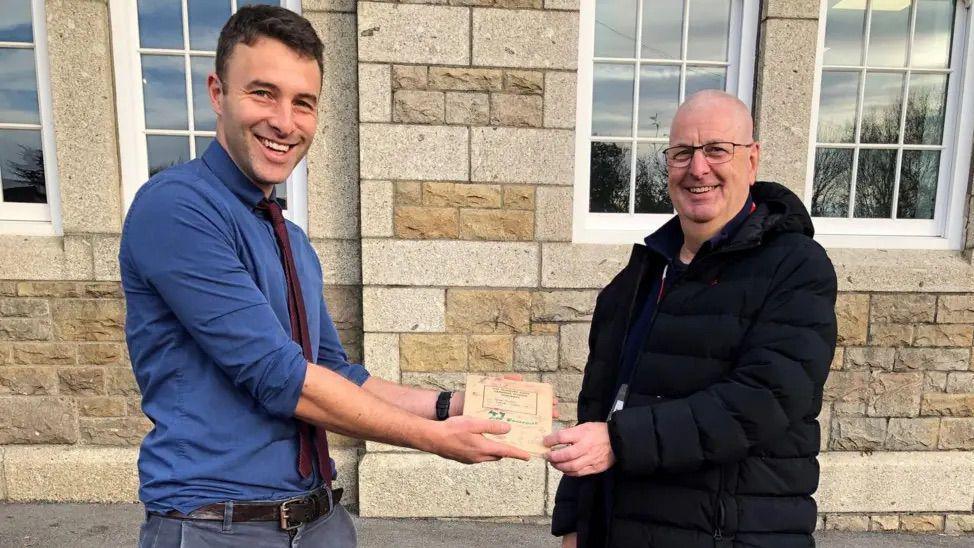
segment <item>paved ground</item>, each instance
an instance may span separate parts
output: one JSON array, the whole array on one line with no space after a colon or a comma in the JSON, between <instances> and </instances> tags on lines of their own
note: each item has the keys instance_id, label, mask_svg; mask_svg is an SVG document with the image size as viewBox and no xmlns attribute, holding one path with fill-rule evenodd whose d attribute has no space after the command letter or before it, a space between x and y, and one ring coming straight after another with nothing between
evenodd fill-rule
<instances>
[{"instance_id":1,"label":"paved ground","mask_svg":"<svg viewBox=\"0 0 974 548\"><path fill-rule=\"evenodd\" d=\"M138 523L142 520L141 506L129 504L104 505L90 504L0 504L0 547L42 547L103 548L136 546ZM500 548L507 547L530 548L554 548L559 544L548 534L545 525L514 523L495 523L460 521L355 519L361 548ZM974 547L974 537L926 536L824 533L817 536L819 546L830 548L869 548Z\"/></svg>"}]
</instances>

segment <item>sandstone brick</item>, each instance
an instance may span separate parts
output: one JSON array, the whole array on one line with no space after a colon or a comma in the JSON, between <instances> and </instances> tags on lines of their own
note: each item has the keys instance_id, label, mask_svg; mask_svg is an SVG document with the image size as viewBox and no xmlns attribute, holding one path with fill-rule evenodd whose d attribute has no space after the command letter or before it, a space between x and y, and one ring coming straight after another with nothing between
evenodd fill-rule
<instances>
[{"instance_id":1,"label":"sandstone brick","mask_svg":"<svg viewBox=\"0 0 974 548\"><path fill-rule=\"evenodd\" d=\"M482 126L490 123L489 102L489 97L487 93L467 92L447 92L445 100L445 119L447 124L454 124L477 125Z\"/></svg>"},{"instance_id":2,"label":"sandstone brick","mask_svg":"<svg viewBox=\"0 0 974 548\"><path fill-rule=\"evenodd\" d=\"M403 123L430 124L440 124L444 122L444 94L440 92L428 91L401 90L395 92L393 99L393 121Z\"/></svg>"},{"instance_id":3,"label":"sandstone brick","mask_svg":"<svg viewBox=\"0 0 974 548\"><path fill-rule=\"evenodd\" d=\"M936 310L936 296L932 295L905 294L889 294L885 295L873 295L871 305L871 318L872 322L889 323L910 323L933 322Z\"/></svg>"},{"instance_id":4,"label":"sandstone brick","mask_svg":"<svg viewBox=\"0 0 974 548\"><path fill-rule=\"evenodd\" d=\"M324 286L323 295L329 313L338 330L362 328L362 300L361 289L357 286Z\"/></svg>"},{"instance_id":5,"label":"sandstone brick","mask_svg":"<svg viewBox=\"0 0 974 548\"><path fill-rule=\"evenodd\" d=\"M458 67L431 67L429 73L429 87L434 89L460 91L499 91L503 89L503 72L498 69L485 69Z\"/></svg>"},{"instance_id":6,"label":"sandstone brick","mask_svg":"<svg viewBox=\"0 0 974 548\"><path fill-rule=\"evenodd\" d=\"M591 325L587 323L582 323L578 324L567 324L562 326L560 330L560 369L567 371L575 371L579 372L584 371L589 352L588 343L588 339Z\"/></svg>"},{"instance_id":7,"label":"sandstone brick","mask_svg":"<svg viewBox=\"0 0 974 548\"><path fill-rule=\"evenodd\" d=\"M393 89L425 89L428 84L428 69L426 66L406 65L392 65L391 78Z\"/></svg>"},{"instance_id":8,"label":"sandstone brick","mask_svg":"<svg viewBox=\"0 0 974 548\"><path fill-rule=\"evenodd\" d=\"M837 347L833 355L833 358L830 364L830 370L834 371L838 370L842 370L844 367L845 351L845 347Z\"/></svg>"},{"instance_id":9,"label":"sandstone brick","mask_svg":"<svg viewBox=\"0 0 974 548\"><path fill-rule=\"evenodd\" d=\"M831 422L833 411L833 404L830 402L823 402L821 409L817 418L820 428L820 451L824 452L828 450L829 442L829 438L831 430Z\"/></svg>"},{"instance_id":10,"label":"sandstone brick","mask_svg":"<svg viewBox=\"0 0 974 548\"><path fill-rule=\"evenodd\" d=\"M394 197L395 202L397 206L409 205L422 205L422 183L411 181L395 182Z\"/></svg>"},{"instance_id":11,"label":"sandstone brick","mask_svg":"<svg viewBox=\"0 0 974 548\"><path fill-rule=\"evenodd\" d=\"M120 417L127 414L127 401L122 397L98 396L92 397L79 397L75 400L77 404L80 416L85 417Z\"/></svg>"},{"instance_id":12,"label":"sandstone brick","mask_svg":"<svg viewBox=\"0 0 974 548\"><path fill-rule=\"evenodd\" d=\"M143 411L141 407L141 397L131 397L126 399L126 415L133 416L142 416L144 415Z\"/></svg>"},{"instance_id":13,"label":"sandstone brick","mask_svg":"<svg viewBox=\"0 0 974 548\"><path fill-rule=\"evenodd\" d=\"M339 340L347 355L349 362L354 363L361 363L363 354L362 348L363 340L363 333L361 329L338 329Z\"/></svg>"},{"instance_id":14,"label":"sandstone brick","mask_svg":"<svg viewBox=\"0 0 974 548\"><path fill-rule=\"evenodd\" d=\"M12 348L12 363L24 365L67 365L76 363L76 346L70 343L13 343Z\"/></svg>"},{"instance_id":15,"label":"sandstone brick","mask_svg":"<svg viewBox=\"0 0 974 548\"><path fill-rule=\"evenodd\" d=\"M460 220L460 238L471 240L516 241L532 240L534 235L534 213L529 211L488 209L461 209L459 214Z\"/></svg>"},{"instance_id":16,"label":"sandstone brick","mask_svg":"<svg viewBox=\"0 0 974 548\"><path fill-rule=\"evenodd\" d=\"M513 369L513 337L509 335L471 335L469 341L468 370L479 372L492 372L509 371Z\"/></svg>"},{"instance_id":17,"label":"sandstone brick","mask_svg":"<svg viewBox=\"0 0 974 548\"><path fill-rule=\"evenodd\" d=\"M974 373L970 372L952 372L947 374L947 380L945 388L946 392L951 393L974 393Z\"/></svg>"},{"instance_id":18,"label":"sandstone brick","mask_svg":"<svg viewBox=\"0 0 974 548\"><path fill-rule=\"evenodd\" d=\"M395 235L400 238L416 238L425 239L444 238L453 239L459 237L459 228L458 213L456 209L450 208L404 206L395 208L393 222Z\"/></svg>"},{"instance_id":19,"label":"sandstone brick","mask_svg":"<svg viewBox=\"0 0 974 548\"><path fill-rule=\"evenodd\" d=\"M48 316L51 312L47 300L31 298L5 298L0 300L0 316L7 317L39 318Z\"/></svg>"},{"instance_id":20,"label":"sandstone brick","mask_svg":"<svg viewBox=\"0 0 974 548\"><path fill-rule=\"evenodd\" d=\"M882 448L886 438L887 420L883 418L841 417L836 417L832 419L831 449L849 451L874 451Z\"/></svg>"},{"instance_id":21,"label":"sandstone brick","mask_svg":"<svg viewBox=\"0 0 974 548\"><path fill-rule=\"evenodd\" d=\"M591 321L595 306L595 302L598 292L594 290L565 290L561 291L539 291L532 294L532 320L542 322Z\"/></svg>"},{"instance_id":22,"label":"sandstone brick","mask_svg":"<svg viewBox=\"0 0 974 548\"><path fill-rule=\"evenodd\" d=\"M95 445L120 446L138 446L147 432L152 428L152 423L143 417L117 417L113 418L79 418L79 426L81 441L86 444Z\"/></svg>"},{"instance_id":23,"label":"sandstone brick","mask_svg":"<svg viewBox=\"0 0 974 548\"><path fill-rule=\"evenodd\" d=\"M330 448L351 448L360 447L364 445L363 441L355 438L346 436L332 432L327 432L328 443Z\"/></svg>"},{"instance_id":24,"label":"sandstone brick","mask_svg":"<svg viewBox=\"0 0 974 548\"><path fill-rule=\"evenodd\" d=\"M899 516L895 514L889 514L887 515L874 515L869 517L870 525L870 531L883 531L885 532L898 530L899 526Z\"/></svg>"},{"instance_id":25,"label":"sandstone brick","mask_svg":"<svg viewBox=\"0 0 974 548\"><path fill-rule=\"evenodd\" d=\"M542 94L544 91L544 73L533 71L506 71L504 75L504 90L510 93L523 94Z\"/></svg>"},{"instance_id":26,"label":"sandstone brick","mask_svg":"<svg viewBox=\"0 0 974 548\"><path fill-rule=\"evenodd\" d=\"M871 416L888 416L913 417L919 414L923 377L921 372L914 373L875 373L870 383L870 390L867 401L867 414Z\"/></svg>"},{"instance_id":27,"label":"sandstone brick","mask_svg":"<svg viewBox=\"0 0 974 548\"><path fill-rule=\"evenodd\" d=\"M0 343L0 366L6 365L12 363L11 350L10 345L6 344Z\"/></svg>"},{"instance_id":28,"label":"sandstone brick","mask_svg":"<svg viewBox=\"0 0 974 548\"><path fill-rule=\"evenodd\" d=\"M465 389L466 373L459 373L455 372L447 373L415 372L404 371L402 374L402 384L412 386L440 391L462 391Z\"/></svg>"},{"instance_id":29,"label":"sandstone brick","mask_svg":"<svg viewBox=\"0 0 974 548\"><path fill-rule=\"evenodd\" d=\"M969 450L974 449L974 419L970 418L945 418L941 420L939 439L939 449L954 449Z\"/></svg>"},{"instance_id":30,"label":"sandstone brick","mask_svg":"<svg viewBox=\"0 0 974 548\"><path fill-rule=\"evenodd\" d=\"M541 96L493 93L491 97L490 120L491 125L498 126L521 127L541 127L543 123L543 104Z\"/></svg>"},{"instance_id":31,"label":"sandstone brick","mask_svg":"<svg viewBox=\"0 0 974 548\"><path fill-rule=\"evenodd\" d=\"M503 191L503 206L509 209L530 210L535 210L535 187L528 185L506 185Z\"/></svg>"},{"instance_id":32,"label":"sandstone brick","mask_svg":"<svg viewBox=\"0 0 974 548\"><path fill-rule=\"evenodd\" d=\"M906 324L890 324L872 323L869 328L868 344L874 346L896 347L909 346L913 341L915 326Z\"/></svg>"},{"instance_id":33,"label":"sandstone brick","mask_svg":"<svg viewBox=\"0 0 974 548\"><path fill-rule=\"evenodd\" d=\"M957 417L974 417L974 394L957 394L928 393L923 394L921 406L921 415L928 416Z\"/></svg>"},{"instance_id":34,"label":"sandstone brick","mask_svg":"<svg viewBox=\"0 0 974 548\"><path fill-rule=\"evenodd\" d=\"M0 444L76 443L78 439L77 425L77 408L69 398L57 397L1 397L0 402Z\"/></svg>"},{"instance_id":35,"label":"sandstone brick","mask_svg":"<svg viewBox=\"0 0 974 548\"><path fill-rule=\"evenodd\" d=\"M403 372L458 371L465 371L467 367L467 345L465 337L460 335L428 334L403 334L400 339L400 346L401 368Z\"/></svg>"},{"instance_id":36,"label":"sandstone brick","mask_svg":"<svg viewBox=\"0 0 974 548\"><path fill-rule=\"evenodd\" d=\"M514 371L555 371L558 367L558 340L556 336L536 335L520 335L515 338L514 347Z\"/></svg>"},{"instance_id":37,"label":"sandstone brick","mask_svg":"<svg viewBox=\"0 0 974 548\"><path fill-rule=\"evenodd\" d=\"M974 295L970 294L963 295L941 295L938 300L937 323L974 323Z\"/></svg>"},{"instance_id":38,"label":"sandstone brick","mask_svg":"<svg viewBox=\"0 0 974 548\"><path fill-rule=\"evenodd\" d=\"M9 368L0 368L0 395L54 395L57 391L57 382L54 368L37 368L7 367Z\"/></svg>"},{"instance_id":39,"label":"sandstone brick","mask_svg":"<svg viewBox=\"0 0 974 548\"><path fill-rule=\"evenodd\" d=\"M0 284L0 296L5 297L12 297L17 295L17 283L10 281L2 281Z\"/></svg>"},{"instance_id":40,"label":"sandstone brick","mask_svg":"<svg viewBox=\"0 0 974 548\"><path fill-rule=\"evenodd\" d=\"M869 295L865 294L845 293L840 293L837 298L835 309L838 325L838 345L848 346L865 345L867 338L869 323Z\"/></svg>"},{"instance_id":41,"label":"sandstone brick","mask_svg":"<svg viewBox=\"0 0 974 548\"><path fill-rule=\"evenodd\" d=\"M853 532L861 532L868 531L869 527L869 520L868 516L858 515L831 514L826 516L825 521L825 529L830 531Z\"/></svg>"},{"instance_id":42,"label":"sandstone brick","mask_svg":"<svg viewBox=\"0 0 974 548\"><path fill-rule=\"evenodd\" d=\"M581 387L583 375L572 373L546 373L542 375L542 382L546 382L552 384L554 395L559 401L568 403L577 402Z\"/></svg>"},{"instance_id":43,"label":"sandstone brick","mask_svg":"<svg viewBox=\"0 0 974 548\"><path fill-rule=\"evenodd\" d=\"M536 335L552 334L556 335L559 333L560 325L556 323L532 323L531 328L531 334Z\"/></svg>"},{"instance_id":44,"label":"sandstone brick","mask_svg":"<svg viewBox=\"0 0 974 548\"><path fill-rule=\"evenodd\" d=\"M895 350L891 348L873 347L847 347L844 352L844 357L843 370L868 370L873 369L892 370L894 365Z\"/></svg>"},{"instance_id":45,"label":"sandstone brick","mask_svg":"<svg viewBox=\"0 0 974 548\"><path fill-rule=\"evenodd\" d=\"M948 373L936 371L926 371L924 377L924 392L945 392L948 380Z\"/></svg>"},{"instance_id":46,"label":"sandstone brick","mask_svg":"<svg viewBox=\"0 0 974 548\"><path fill-rule=\"evenodd\" d=\"M133 373L131 369L124 367L113 367L105 369L105 376L107 391L107 395L126 396L140 396L140 392Z\"/></svg>"},{"instance_id":47,"label":"sandstone brick","mask_svg":"<svg viewBox=\"0 0 974 548\"><path fill-rule=\"evenodd\" d=\"M927 515L905 514L900 517L900 530L905 532L914 533L927 533L942 532L944 529L944 516L939 514L931 515Z\"/></svg>"},{"instance_id":48,"label":"sandstone brick","mask_svg":"<svg viewBox=\"0 0 974 548\"><path fill-rule=\"evenodd\" d=\"M495 333L528 333L530 329L530 293L526 291L449 289L447 293L447 330L454 332L491 334Z\"/></svg>"},{"instance_id":49,"label":"sandstone brick","mask_svg":"<svg viewBox=\"0 0 974 548\"><path fill-rule=\"evenodd\" d=\"M92 300L85 300L68 300L54 301L52 311L55 331L60 339L65 340L96 341L124 341L124 324L125 310L123 301L106 299Z\"/></svg>"},{"instance_id":50,"label":"sandstone brick","mask_svg":"<svg viewBox=\"0 0 974 548\"><path fill-rule=\"evenodd\" d=\"M945 516L945 532L948 534L953 534L974 533L974 514L949 514Z\"/></svg>"},{"instance_id":51,"label":"sandstone brick","mask_svg":"<svg viewBox=\"0 0 974 548\"><path fill-rule=\"evenodd\" d=\"M865 401L870 380L870 376L868 372L857 371L855 372L837 371L831 373L827 378L824 389L823 398L826 401L861 403Z\"/></svg>"},{"instance_id":52,"label":"sandstone brick","mask_svg":"<svg viewBox=\"0 0 974 548\"><path fill-rule=\"evenodd\" d=\"M833 404L833 411L836 416L850 416L861 417L866 415L866 403L858 401L835 401Z\"/></svg>"},{"instance_id":53,"label":"sandstone brick","mask_svg":"<svg viewBox=\"0 0 974 548\"><path fill-rule=\"evenodd\" d=\"M17 284L17 295L24 297L52 297L75 298L83 296L83 289L81 284L73 282L21 282Z\"/></svg>"},{"instance_id":54,"label":"sandstone brick","mask_svg":"<svg viewBox=\"0 0 974 548\"><path fill-rule=\"evenodd\" d=\"M914 344L914 346L931 347L970 347L974 338L974 325L966 324L929 324L917 326Z\"/></svg>"},{"instance_id":55,"label":"sandstone brick","mask_svg":"<svg viewBox=\"0 0 974 548\"><path fill-rule=\"evenodd\" d=\"M50 340L52 337L52 330L51 321L44 319L14 318L0 319L0 341L6 340L19 341L35 341Z\"/></svg>"},{"instance_id":56,"label":"sandstone brick","mask_svg":"<svg viewBox=\"0 0 974 548\"><path fill-rule=\"evenodd\" d=\"M78 368L62 369L58 371L58 375L60 387L60 393L64 395L82 395L86 396L103 395L106 393L106 383L104 370L100 368Z\"/></svg>"},{"instance_id":57,"label":"sandstone brick","mask_svg":"<svg viewBox=\"0 0 974 548\"><path fill-rule=\"evenodd\" d=\"M911 370L934 370L947 371L970 370L971 349L957 349L897 348L894 366L894 370L900 371Z\"/></svg>"},{"instance_id":58,"label":"sandstone brick","mask_svg":"<svg viewBox=\"0 0 974 548\"><path fill-rule=\"evenodd\" d=\"M919 418L913 419L891 418L888 425L885 445L886 449L896 451L929 450L936 450L940 424L940 418Z\"/></svg>"},{"instance_id":59,"label":"sandstone brick","mask_svg":"<svg viewBox=\"0 0 974 548\"><path fill-rule=\"evenodd\" d=\"M499 208L502 204L502 191L500 186L496 185L472 184L463 184L436 182L427 182L422 184L422 197L424 204L428 206L445 207L490 208Z\"/></svg>"},{"instance_id":60,"label":"sandstone brick","mask_svg":"<svg viewBox=\"0 0 974 548\"><path fill-rule=\"evenodd\" d=\"M114 282L91 282L82 284L82 292L83 296L91 298L101 298L120 299L124 298L124 292L120 283Z\"/></svg>"}]
</instances>

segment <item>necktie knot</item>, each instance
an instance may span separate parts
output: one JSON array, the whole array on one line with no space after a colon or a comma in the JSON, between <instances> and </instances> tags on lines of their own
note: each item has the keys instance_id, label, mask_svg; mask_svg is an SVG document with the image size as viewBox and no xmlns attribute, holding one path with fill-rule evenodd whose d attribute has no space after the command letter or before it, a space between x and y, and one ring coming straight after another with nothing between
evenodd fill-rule
<instances>
[{"instance_id":1,"label":"necktie knot","mask_svg":"<svg viewBox=\"0 0 974 548\"><path fill-rule=\"evenodd\" d=\"M257 205L257 209L266 212L272 223L275 226L284 224L284 219L282 210L279 204L274 200L269 200L264 197Z\"/></svg>"}]
</instances>

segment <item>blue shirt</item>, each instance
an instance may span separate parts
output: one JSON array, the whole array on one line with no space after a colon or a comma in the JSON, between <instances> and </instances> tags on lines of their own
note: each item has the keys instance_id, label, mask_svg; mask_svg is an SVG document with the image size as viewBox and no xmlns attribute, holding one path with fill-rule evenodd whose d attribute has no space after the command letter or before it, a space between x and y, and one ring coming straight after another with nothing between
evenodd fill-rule
<instances>
[{"instance_id":1,"label":"blue shirt","mask_svg":"<svg viewBox=\"0 0 974 548\"><path fill-rule=\"evenodd\" d=\"M230 500L271 500L289 497L316 487L321 481L318 472L303 480L297 471L298 439L294 413L307 369L301 347L292 340L281 255L269 220L254 207L265 196L238 168L215 139L201 158L159 173L141 188L130 207L123 229L119 258L127 306L126 336L144 412L155 426L144 438L139 456L140 498L150 512L189 512L205 504ZM306 310L314 360L360 385L370 376L362 366L349 363L323 299L322 267L305 233L290 221L287 225Z\"/></svg>"}]
</instances>

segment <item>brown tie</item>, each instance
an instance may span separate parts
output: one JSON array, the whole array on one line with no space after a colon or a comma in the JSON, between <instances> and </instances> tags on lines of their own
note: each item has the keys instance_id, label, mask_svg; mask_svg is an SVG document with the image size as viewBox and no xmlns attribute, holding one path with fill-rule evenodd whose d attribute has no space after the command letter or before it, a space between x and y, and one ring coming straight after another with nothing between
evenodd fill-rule
<instances>
[{"instance_id":1,"label":"brown tie","mask_svg":"<svg viewBox=\"0 0 974 548\"><path fill-rule=\"evenodd\" d=\"M287 293L292 339L301 346L306 361L312 362L312 351L309 335L307 317L302 296L301 287L294 261L287 230L281 208L276 202L263 199L257 206L258 210L266 211L272 223L278 245L281 251L283 268L287 282ZM312 474L312 445L317 453L319 470L326 484L330 486L332 479L331 467L325 430L298 420L299 446L298 469L302 477L306 478Z\"/></svg>"}]
</instances>

